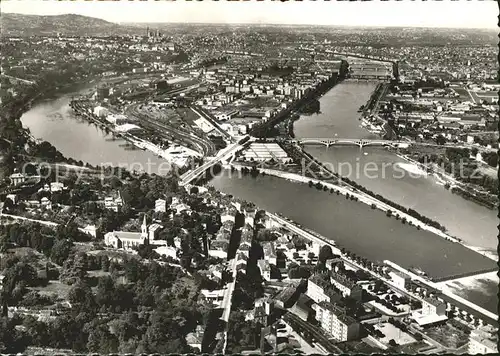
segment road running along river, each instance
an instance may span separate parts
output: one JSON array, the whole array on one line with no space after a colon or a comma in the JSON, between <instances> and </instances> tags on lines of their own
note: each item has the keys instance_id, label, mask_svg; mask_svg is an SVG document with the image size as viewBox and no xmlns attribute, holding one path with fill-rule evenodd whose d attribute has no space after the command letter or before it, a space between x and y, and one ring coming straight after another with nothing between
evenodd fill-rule
<instances>
[{"instance_id":1,"label":"road running along river","mask_svg":"<svg viewBox=\"0 0 500 356\"><path fill-rule=\"evenodd\" d=\"M171 167L169 163L148 151L136 149L124 140L119 138L115 138L98 127L81 118L77 117L69 106L72 97L83 93L89 90L90 86L87 86L77 92L61 95L55 99L47 100L37 103L28 111L22 115L21 120L23 126L28 128L33 136L49 142L54 146L65 156L94 165L111 165L124 167L130 170L145 171L149 173L166 174L170 171Z\"/></svg>"}]
</instances>

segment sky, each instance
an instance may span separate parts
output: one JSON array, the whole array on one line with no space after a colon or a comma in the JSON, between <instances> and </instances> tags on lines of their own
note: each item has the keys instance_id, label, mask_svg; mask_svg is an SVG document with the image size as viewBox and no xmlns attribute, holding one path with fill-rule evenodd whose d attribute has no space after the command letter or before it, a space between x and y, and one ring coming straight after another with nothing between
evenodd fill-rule
<instances>
[{"instance_id":1,"label":"sky","mask_svg":"<svg viewBox=\"0 0 500 356\"><path fill-rule=\"evenodd\" d=\"M181 23L185 22L204 23L246 23L269 24L301 24L347 26L391 26L424 27L475 28L497 28L499 8L495 0L453 1L449 0L439 1L378 1L305 1L301 2L295 1L282 2L269 0L259 1L185 1L181 0L175 1L89 1L77 0L73 1L35 0L1 0L0 7L2 12L42 15L77 14L99 18L116 23L137 22L168 22Z\"/></svg>"}]
</instances>

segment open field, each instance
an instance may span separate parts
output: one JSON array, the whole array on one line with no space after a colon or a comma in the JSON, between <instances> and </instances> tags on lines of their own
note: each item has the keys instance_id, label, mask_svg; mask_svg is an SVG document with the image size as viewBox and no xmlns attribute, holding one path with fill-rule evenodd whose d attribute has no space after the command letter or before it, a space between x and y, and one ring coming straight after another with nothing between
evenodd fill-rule
<instances>
[{"instance_id":1,"label":"open field","mask_svg":"<svg viewBox=\"0 0 500 356\"><path fill-rule=\"evenodd\" d=\"M66 300L69 292L71 288L71 286L64 284L57 280L52 280L44 287L35 287L31 289L38 291L41 295L47 295L56 294L58 298L58 299L62 299Z\"/></svg>"}]
</instances>

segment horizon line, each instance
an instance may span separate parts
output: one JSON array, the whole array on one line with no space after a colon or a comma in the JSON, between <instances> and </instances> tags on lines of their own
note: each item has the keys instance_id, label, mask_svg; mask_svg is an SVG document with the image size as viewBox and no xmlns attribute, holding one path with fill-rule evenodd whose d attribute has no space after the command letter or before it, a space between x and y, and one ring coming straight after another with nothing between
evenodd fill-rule
<instances>
[{"instance_id":1,"label":"horizon line","mask_svg":"<svg viewBox=\"0 0 500 356\"><path fill-rule=\"evenodd\" d=\"M57 14L28 14L16 12L3 12L3 14L10 14L28 16L55 17L60 16L66 16L71 15L84 17L101 20L111 24L120 25L134 24L138 25L145 24L173 24L196 25L243 25L266 26L301 26L324 27L355 28L395 28L438 29L451 29L474 30L488 30L492 31L499 27L438 27L434 26L400 25L349 25L341 24L343 25L327 24L312 24L274 23L250 22L190 22L183 21L149 22L140 21L136 22L130 21L116 22L97 17L73 13Z\"/></svg>"}]
</instances>

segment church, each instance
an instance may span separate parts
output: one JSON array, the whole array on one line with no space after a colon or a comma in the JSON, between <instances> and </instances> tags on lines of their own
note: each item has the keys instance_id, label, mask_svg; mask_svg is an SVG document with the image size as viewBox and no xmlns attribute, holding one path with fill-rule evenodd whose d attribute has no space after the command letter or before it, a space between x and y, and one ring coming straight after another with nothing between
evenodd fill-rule
<instances>
[{"instance_id":1,"label":"church","mask_svg":"<svg viewBox=\"0 0 500 356\"><path fill-rule=\"evenodd\" d=\"M148 226L146 220L146 216L144 216L143 222L141 226L141 232L133 232L117 231L109 232L105 234L104 239L105 245L118 249L131 250L147 243L154 240L159 232L162 228L162 226L156 223L154 223Z\"/></svg>"}]
</instances>

